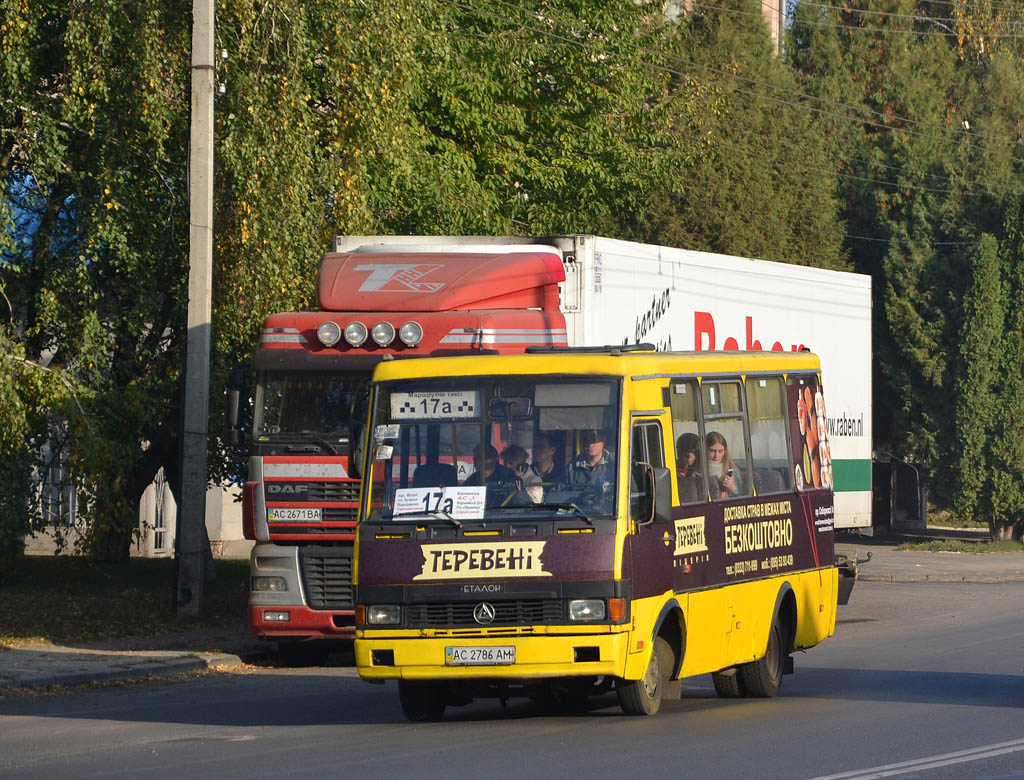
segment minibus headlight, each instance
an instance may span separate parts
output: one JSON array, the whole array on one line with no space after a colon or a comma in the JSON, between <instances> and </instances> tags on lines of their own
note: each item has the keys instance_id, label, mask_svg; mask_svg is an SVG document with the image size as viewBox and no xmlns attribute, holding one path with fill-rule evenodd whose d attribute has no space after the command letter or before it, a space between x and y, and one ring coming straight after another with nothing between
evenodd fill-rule
<instances>
[{"instance_id":1,"label":"minibus headlight","mask_svg":"<svg viewBox=\"0 0 1024 780\"><path fill-rule=\"evenodd\" d=\"M348 324L344 331L344 336L347 343L353 347L359 347L366 341L368 334L367 327L361 322L355 321Z\"/></svg>"},{"instance_id":2,"label":"minibus headlight","mask_svg":"<svg viewBox=\"0 0 1024 780\"><path fill-rule=\"evenodd\" d=\"M398 625L400 622L400 607L397 605L371 605L366 608L366 625Z\"/></svg>"},{"instance_id":3,"label":"minibus headlight","mask_svg":"<svg viewBox=\"0 0 1024 780\"><path fill-rule=\"evenodd\" d=\"M418 345L422 339L423 335L423 329L416 321L410 321L403 324L399 330L399 338L407 347L414 347Z\"/></svg>"},{"instance_id":4,"label":"minibus headlight","mask_svg":"<svg viewBox=\"0 0 1024 780\"><path fill-rule=\"evenodd\" d=\"M329 347L334 346L341 338L341 330L337 323L330 321L326 321L317 328L317 335L318 339L324 346Z\"/></svg>"},{"instance_id":5,"label":"minibus headlight","mask_svg":"<svg viewBox=\"0 0 1024 780\"><path fill-rule=\"evenodd\" d=\"M391 344L395 337L395 327L388 322L383 321L376 324L371 331L371 336L374 342L381 347L385 347Z\"/></svg>"},{"instance_id":6,"label":"minibus headlight","mask_svg":"<svg viewBox=\"0 0 1024 780\"><path fill-rule=\"evenodd\" d=\"M254 576L251 580L251 590L254 592L280 592L287 591L288 587L285 578L278 576Z\"/></svg>"},{"instance_id":7,"label":"minibus headlight","mask_svg":"<svg viewBox=\"0 0 1024 780\"><path fill-rule=\"evenodd\" d=\"M569 619L575 621L590 621L603 620L606 614L605 605L603 599L577 599L569 601Z\"/></svg>"}]
</instances>

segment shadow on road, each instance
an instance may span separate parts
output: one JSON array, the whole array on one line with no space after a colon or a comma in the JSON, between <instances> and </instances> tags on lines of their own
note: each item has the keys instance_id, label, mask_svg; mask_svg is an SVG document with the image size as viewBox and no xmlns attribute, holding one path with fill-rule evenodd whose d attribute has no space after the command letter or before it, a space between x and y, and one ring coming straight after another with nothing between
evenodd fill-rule
<instances>
[{"instance_id":1,"label":"shadow on road","mask_svg":"<svg viewBox=\"0 0 1024 780\"><path fill-rule=\"evenodd\" d=\"M959 672L851 669L843 668L801 668L793 685L783 688L783 696L804 698L811 697L836 700L943 704L975 706L1020 708L1024 703L1024 676L975 672Z\"/></svg>"},{"instance_id":2,"label":"shadow on road","mask_svg":"<svg viewBox=\"0 0 1024 780\"><path fill-rule=\"evenodd\" d=\"M250 669L244 673L207 675L182 682L157 681L114 691L82 688L64 695L32 699L0 699L0 716L17 716L94 719L130 722L153 722L249 728L290 726L406 723L399 706L396 686L392 683L382 686L370 685L350 675L341 675L327 670ZM980 673L832 668L803 669L784 686L781 698L913 703L1019 708L1024 704L1024 676ZM480 700L467 707L452 707L446 711L444 722L486 721L541 717L602 718L622 716L613 692L576 708L557 708L516 698L505 709L495 700ZM744 699L718 699L709 686L694 686L705 678L684 681L682 701L664 702L662 717L704 714L710 710L749 706L772 706L772 701Z\"/></svg>"}]
</instances>

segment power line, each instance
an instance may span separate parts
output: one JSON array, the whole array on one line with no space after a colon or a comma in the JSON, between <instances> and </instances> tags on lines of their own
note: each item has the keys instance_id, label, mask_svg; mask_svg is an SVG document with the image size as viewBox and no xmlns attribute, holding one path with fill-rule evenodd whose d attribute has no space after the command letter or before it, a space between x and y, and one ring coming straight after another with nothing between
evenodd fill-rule
<instances>
[{"instance_id":1,"label":"power line","mask_svg":"<svg viewBox=\"0 0 1024 780\"><path fill-rule=\"evenodd\" d=\"M513 20L520 29L532 32L561 41L568 44L632 62L651 69L701 81L707 81L695 75L681 72L658 64L626 57L615 52L595 45L575 40L556 32L539 28ZM961 241L916 242L909 239L887 238L842 233L837 235L832 233L836 238L877 243L923 246L954 246L969 245L973 243ZM732 87L735 91L744 92L768 100L782 103L806 110L822 113L831 113L759 94ZM454 4L472 13L478 13L490 18L505 21L509 21L489 11L481 9L456 1ZM915 185L901 185L891 182L883 182L863 177L850 177L885 185L900 187L905 189ZM794 223L785 223L793 229L824 235L821 231L816 231ZM639 48L649 53L655 53L671 58L673 57L662 52L657 52L630 45L633 48ZM501 0L497 0L499 4L514 8L518 11L524 10ZM864 122L862 118L854 118L838 115L859 122ZM582 28L593 35L598 35L592 29ZM921 188L937 192L949 192L930 188ZM906 128L894 128L882 125L886 129L902 129L907 132ZM724 212L725 210L707 206L712 210ZM832 175L844 176L830 171ZM942 140L949 140L943 137L938 137ZM913 133L917 135L926 135L921 133Z\"/></svg>"},{"instance_id":2,"label":"power line","mask_svg":"<svg viewBox=\"0 0 1024 780\"><path fill-rule=\"evenodd\" d=\"M798 23L814 26L846 29L859 31L923 36L960 37L974 37L975 35L989 39L1014 39L1024 38L1024 34L969 34L965 33L901 29L867 26L846 24L835 22L818 22L802 19ZM760 12L745 11L700 3L694 3L694 8L707 9L732 14L763 17Z\"/></svg>"},{"instance_id":3,"label":"power line","mask_svg":"<svg viewBox=\"0 0 1024 780\"><path fill-rule=\"evenodd\" d=\"M967 0L926 0L927 5L939 5L953 7L976 8L980 10L999 9L1004 9L1017 11L1021 11L1021 6L1017 4L1010 4L995 2L970 2Z\"/></svg>"},{"instance_id":4,"label":"power line","mask_svg":"<svg viewBox=\"0 0 1024 780\"><path fill-rule=\"evenodd\" d=\"M843 6L837 6L820 3L815 3L813 8L822 8L839 11L844 14L861 14L880 17L909 19L917 21L962 23L967 22L981 22L1003 24L1021 24L1021 19L1001 19L961 17L937 17L920 13L906 14ZM771 8L775 7L762 1L760 5Z\"/></svg>"},{"instance_id":5,"label":"power line","mask_svg":"<svg viewBox=\"0 0 1024 780\"><path fill-rule=\"evenodd\" d=\"M521 28L582 48L587 48L605 55L619 58L655 70L730 90L742 94L806 111L836 118L846 121L853 121L883 130L898 131L917 136L947 143L966 136L986 137L969 130L957 131L956 136L934 135L884 123L870 121L862 117L858 117L792 102L758 92L724 84L691 73L678 70L659 64L627 57L614 51L585 42L576 40L552 31L517 22ZM627 47L707 70L715 74L771 88L783 93L793 95L825 104L862 111L875 116L886 117L890 115L868 109L826 100L818 97L732 74L664 52L624 43ZM496 19L504 19L495 14L460 2L453 3L466 10ZM991 152L995 156L1024 164L1024 160L1010 155ZM504 0L495 0L499 4L519 11L524 10ZM926 124L917 120L896 116L900 121L921 125ZM966 145L984 151L984 147L969 141L963 141ZM596 31L582 26L582 29L595 36ZM562 24L571 24L556 19Z\"/></svg>"}]
</instances>

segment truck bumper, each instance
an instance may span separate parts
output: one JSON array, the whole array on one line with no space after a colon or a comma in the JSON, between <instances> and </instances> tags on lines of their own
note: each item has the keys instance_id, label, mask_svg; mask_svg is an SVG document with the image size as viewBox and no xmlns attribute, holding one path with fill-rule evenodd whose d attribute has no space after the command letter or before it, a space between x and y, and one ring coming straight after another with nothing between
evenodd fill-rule
<instances>
[{"instance_id":1,"label":"truck bumper","mask_svg":"<svg viewBox=\"0 0 1024 780\"><path fill-rule=\"evenodd\" d=\"M323 637L350 637L355 635L353 611L317 611L301 605L249 606L249 625L251 633L262 639L297 639Z\"/></svg>"},{"instance_id":2,"label":"truck bumper","mask_svg":"<svg viewBox=\"0 0 1024 780\"><path fill-rule=\"evenodd\" d=\"M367 680L406 679L463 679L478 678L519 679L601 675L622 676L626 665L629 632L619 633L489 637L483 638L426 638L404 637L382 638L357 638L355 642L355 657L360 676ZM504 647L515 646L515 664L459 666L446 665L446 647Z\"/></svg>"},{"instance_id":3,"label":"truck bumper","mask_svg":"<svg viewBox=\"0 0 1024 780\"><path fill-rule=\"evenodd\" d=\"M256 544L250 556L250 589L248 611L250 633L260 638L273 639L297 639L327 637L350 637L354 635L354 609L318 610L310 607L302 586L297 547L268 544ZM274 581L275 590L252 590L259 577L263 582Z\"/></svg>"}]
</instances>

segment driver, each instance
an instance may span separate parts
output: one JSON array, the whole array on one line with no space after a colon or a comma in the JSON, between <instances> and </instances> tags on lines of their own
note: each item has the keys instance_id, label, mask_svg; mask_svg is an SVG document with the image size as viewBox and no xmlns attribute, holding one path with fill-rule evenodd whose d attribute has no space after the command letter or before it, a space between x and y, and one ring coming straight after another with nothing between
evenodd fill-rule
<instances>
[{"instance_id":1,"label":"driver","mask_svg":"<svg viewBox=\"0 0 1024 780\"><path fill-rule=\"evenodd\" d=\"M583 451L568 467L565 481L570 485L594 485L603 489L612 483L615 477L614 453L605 447L605 431L592 429L581 432L580 439Z\"/></svg>"}]
</instances>

